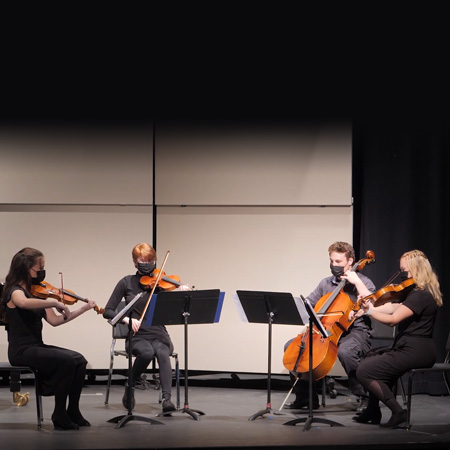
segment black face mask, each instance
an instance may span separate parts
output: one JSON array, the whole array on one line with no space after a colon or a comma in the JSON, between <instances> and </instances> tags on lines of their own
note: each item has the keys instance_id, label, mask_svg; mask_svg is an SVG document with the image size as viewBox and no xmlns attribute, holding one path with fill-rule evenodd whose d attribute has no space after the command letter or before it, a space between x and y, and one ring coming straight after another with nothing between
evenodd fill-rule
<instances>
[{"instance_id":1,"label":"black face mask","mask_svg":"<svg viewBox=\"0 0 450 450\"><path fill-rule=\"evenodd\" d=\"M156 268L156 264L154 263L138 263L137 266L138 271L143 274L148 274L152 272Z\"/></svg>"},{"instance_id":2,"label":"black face mask","mask_svg":"<svg viewBox=\"0 0 450 450\"><path fill-rule=\"evenodd\" d=\"M330 262L330 266L331 272L335 277L339 277L343 275L344 273L344 266L333 266Z\"/></svg>"},{"instance_id":3,"label":"black face mask","mask_svg":"<svg viewBox=\"0 0 450 450\"><path fill-rule=\"evenodd\" d=\"M401 271L398 276L400 280L400 282L403 282L410 278L408 275L408 271Z\"/></svg>"},{"instance_id":4,"label":"black face mask","mask_svg":"<svg viewBox=\"0 0 450 450\"><path fill-rule=\"evenodd\" d=\"M41 282L45 280L46 272L45 270L38 270L37 272L36 270L37 277L31 277L31 282L33 285L37 285L41 283Z\"/></svg>"}]
</instances>

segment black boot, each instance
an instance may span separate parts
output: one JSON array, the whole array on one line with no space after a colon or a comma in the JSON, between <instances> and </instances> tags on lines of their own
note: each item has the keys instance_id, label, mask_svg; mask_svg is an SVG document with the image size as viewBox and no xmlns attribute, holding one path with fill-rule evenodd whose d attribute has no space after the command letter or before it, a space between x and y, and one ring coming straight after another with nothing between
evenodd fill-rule
<instances>
[{"instance_id":1,"label":"black boot","mask_svg":"<svg viewBox=\"0 0 450 450\"><path fill-rule=\"evenodd\" d=\"M163 397L162 405L162 409L163 413L167 413L171 412L176 411L176 409L175 405L171 402L171 398L170 395L167 395Z\"/></svg>"},{"instance_id":2,"label":"black boot","mask_svg":"<svg viewBox=\"0 0 450 450\"><path fill-rule=\"evenodd\" d=\"M407 411L408 410L404 409L401 412L397 413L392 413L392 415L390 419L386 423L380 424L380 427L387 428L396 428L405 423L406 423L407 417Z\"/></svg>"},{"instance_id":3,"label":"black boot","mask_svg":"<svg viewBox=\"0 0 450 450\"><path fill-rule=\"evenodd\" d=\"M125 409L128 409L128 388L129 390L128 382L126 382L125 385L125 389L124 394L122 398L122 403ZM134 387L131 387L131 404L130 409L133 410L135 406Z\"/></svg>"},{"instance_id":4,"label":"black boot","mask_svg":"<svg viewBox=\"0 0 450 450\"><path fill-rule=\"evenodd\" d=\"M368 397L361 396L359 399L359 403L357 408L356 411L356 415L358 415L362 414L367 407L368 407L369 401Z\"/></svg>"},{"instance_id":5,"label":"black boot","mask_svg":"<svg viewBox=\"0 0 450 450\"><path fill-rule=\"evenodd\" d=\"M53 413L51 418L53 423L56 430L77 430L79 429L79 425L72 421L68 415L67 413L58 417L55 413Z\"/></svg>"},{"instance_id":6,"label":"black boot","mask_svg":"<svg viewBox=\"0 0 450 450\"><path fill-rule=\"evenodd\" d=\"M309 398L305 398L297 397L297 395L295 401L291 403L284 406L284 408L289 409L300 409L309 407ZM313 394L312 409L318 409L320 406L319 402L319 398L317 394Z\"/></svg>"},{"instance_id":7,"label":"black boot","mask_svg":"<svg viewBox=\"0 0 450 450\"><path fill-rule=\"evenodd\" d=\"M357 422L360 423L366 423L379 424L381 420L382 415L379 406L377 407L369 408L369 407L364 410L360 415L353 416L352 419Z\"/></svg>"}]
</instances>

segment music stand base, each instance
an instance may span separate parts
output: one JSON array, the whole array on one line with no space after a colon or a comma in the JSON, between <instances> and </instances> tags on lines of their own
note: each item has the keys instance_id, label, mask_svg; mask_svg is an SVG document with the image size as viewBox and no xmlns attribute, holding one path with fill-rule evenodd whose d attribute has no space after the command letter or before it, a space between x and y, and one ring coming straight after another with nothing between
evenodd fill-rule
<instances>
[{"instance_id":1,"label":"music stand base","mask_svg":"<svg viewBox=\"0 0 450 450\"><path fill-rule=\"evenodd\" d=\"M251 421L255 420L257 417L261 417L266 414L270 414L271 416L276 415L286 415L283 413L279 413L281 412L274 411L269 407L265 408L267 409L261 410L251 416L248 420Z\"/></svg>"},{"instance_id":2,"label":"music stand base","mask_svg":"<svg viewBox=\"0 0 450 450\"><path fill-rule=\"evenodd\" d=\"M189 407L183 407L185 408L174 410L175 411L162 412L157 415L157 417L165 416L169 416L176 413L185 413L189 415L193 418L193 420L199 421L200 420L198 416L199 415L204 415L206 414L202 411L194 409L190 409Z\"/></svg>"},{"instance_id":3,"label":"music stand base","mask_svg":"<svg viewBox=\"0 0 450 450\"><path fill-rule=\"evenodd\" d=\"M309 418L304 418L296 419L289 421L283 424L284 425L290 425L294 426L298 423L302 423L305 422L305 425L303 431L306 431L310 429L313 422L318 423L326 424L332 426L338 426L342 427L345 426L337 422L326 419L317 418L311 417L307 417Z\"/></svg>"},{"instance_id":4,"label":"music stand base","mask_svg":"<svg viewBox=\"0 0 450 450\"><path fill-rule=\"evenodd\" d=\"M123 426L127 423L132 420L137 420L147 422L151 424L159 425L163 425L163 423L153 419L141 416L131 415L133 414L126 414L128 415L124 415L118 416L108 420L107 422L113 423L117 423L116 429L117 429Z\"/></svg>"}]
</instances>

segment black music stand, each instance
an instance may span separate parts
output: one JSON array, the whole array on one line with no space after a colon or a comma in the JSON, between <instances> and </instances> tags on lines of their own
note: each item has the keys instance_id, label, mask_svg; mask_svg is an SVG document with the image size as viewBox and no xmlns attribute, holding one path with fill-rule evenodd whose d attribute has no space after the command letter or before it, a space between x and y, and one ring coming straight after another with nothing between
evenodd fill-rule
<instances>
[{"instance_id":1,"label":"black music stand","mask_svg":"<svg viewBox=\"0 0 450 450\"><path fill-rule=\"evenodd\" d=\"M114 318L108 321L114 327L127 314L129 318L128 331L128 374L127 397L127 409L128 411L126 415L117 416L107 421L115 424L117 423L116 429L121 427L131 420L138 420L154 424L163 424L162 422L146 417L133 415L132 398L132 393L133 387L131 382L132 378L132 341L133 333L131 315L136 303L145 292L141 292L134 297L132 301L125 306L122 310L118 312Z\"/></svg>"},{"instance_id":2,"label":"black music stand","mask_svg":"<svg viewBox=\"0 0 450 450\"><path fill-rule=\"evenodd\" d=\"M272 324L299 325L304 325L304 322L295 303L293 296L289 293L284 293L257 291L247 291L237 290L236 293L243 308L248 321L254 323L268 323L268 371L267 394L267 404L265 409L259 411L251 416L248 420L252 421L265 414L276 414L281 415L284 413L272 412L271 399L271 369L272 347Z\"/></svg>"},{"instance_id":3,"label":"black music stand","mask_svg":"<svg viewBox=\"0 0 450 450\"><path fill-rule=\"evenodd\" d=\"M205 413L199 410L194 410L189 407L188 394L188 324L198 324L215 323L219 322L222 307L223 303L224 293L217 289L210 290L188 291L177 291L163 292L159 293L155 300L150 302L146 323L148 325L173 325L184 324L185 380L185 400L183 408L165 413L163 412L158 415L170 415L177 412L189 414L194 420L199 420L198 415L204 415Z\"/></svg>"},{"instance_id":4,"label":"black music stand","mask_svg":"<svg viewBox=\"0 0 450 450\"><path fill-rule=\"evenodd\" d=\"M286 425L295 425L298 423L306 422L303 431L306 431L310 429L313 422L325 424L332 426L344 426L341 424L327 419L315 418L313 416L312 400L313 394L313 372L312 368L313 350L313 326L314 324L321 334L323 338L328 338L331 334L326 330L316 314L313 308L308 301L301 296L307 312L309 316L309 410L307 418L294 419L283 424Z\"/></svg>"}]
</instances>

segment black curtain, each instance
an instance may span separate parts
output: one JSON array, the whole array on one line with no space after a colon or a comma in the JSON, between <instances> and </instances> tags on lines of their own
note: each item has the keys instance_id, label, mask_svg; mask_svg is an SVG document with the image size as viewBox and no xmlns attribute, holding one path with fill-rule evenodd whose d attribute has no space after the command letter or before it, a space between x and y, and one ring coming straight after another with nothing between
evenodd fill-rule
<instances>
[{"instance_id":1,"label":"black curtain","mask_svg":"<svg viewBox=\"0 0 450 450\"><path fill-rule=\"evenodd\" d=\"M439 277L444 304L439 310L435 327L434 338L438 353L438 362L443 361L450 322L450 281L448 276L450 247L449 231L450 221L450 184L448 171L450 167L450 124L444 118L423 117L385 118L357 119L353 121L353 186L354 208L354 246L360 259L369 248L375 252L376 263L364 269L364 273L372 278L378 289L398 270L401 253L417 248L426 254ZM381 337L388 327L375 327ZM443 387L427 387L438 393Z\"/></svg>"}]
</instances>

